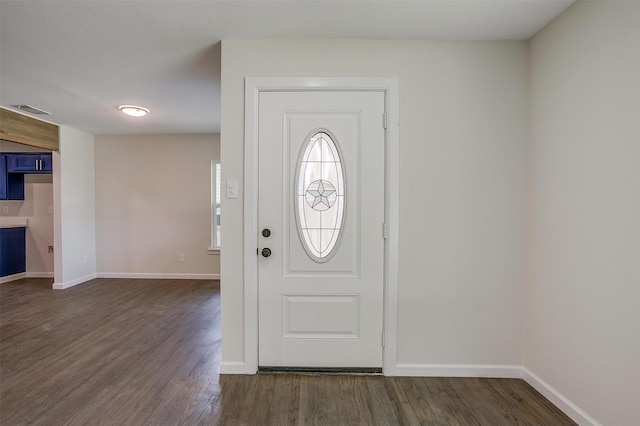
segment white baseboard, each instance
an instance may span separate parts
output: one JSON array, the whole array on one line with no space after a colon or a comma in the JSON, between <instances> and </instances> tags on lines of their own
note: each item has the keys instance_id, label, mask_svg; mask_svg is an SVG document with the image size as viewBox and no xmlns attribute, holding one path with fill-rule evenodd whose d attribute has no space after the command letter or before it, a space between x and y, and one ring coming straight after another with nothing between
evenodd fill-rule
<instances>
[{"instance_id":1,"label":"white baseboard","mask_svg":"<svg viewBox=\"0 0 640 426\"><path fill-rule=\"evenodd\" d=\"M245 362L228 362L222 361L220 364L220 374L239 374L241 375L250 374L245 371Z\"/></svg>"},{"instance_id":2,"label":"white baseboard","mask_svg":"<svg viewBox=\"0 0 640 426\"><path fill-rule=\"evenodd\" d=\"M21 273L0 277L0 284L9 282L25 278L27 277L26 271L25 273Z\"/></svg>"},{"instance_id":3,"label":"white baseboard","mask_svg":"<svg viewBox=\"0 0 640 426\"><path fill-rule=\"evenodd\" d=\"M208 280L220 280L220 274L204 274L182 273L134 273L104 272L100 272L96 274L98 278L115 278L138 279L185 279Z\"/></svg>"},{"instance_id":4,"label":"white baseboard","mask_svg":"<svg viewBox=\"0 0 640 426\"><path fill-rule=\"evenodd\" d=\"M398 363L392 371L384 371L385 375L396 376L429 377L471 377L494 378L523 378L523 370L521 366L515 365L479 365L457 364L428 364L406 363Z\"/></svg>"},{"instance_id":5,"label":"white baseboard","mask_svg":"<svg viewBox=\"0 0 640 426\"><path fill-rule=\"evenodd\" d=\"M178 273L102 273L91 274L65 283L53 283L53 289L65 289L96 278L115 278L138 279L185 279L208 280L220 280L220 274L200 274ZM26 278L54 278L54 273L48 272L26 272L3 277L0 277L0 284Z\"/></svg>"},{"instance_id":6,"label":"white baseboard","mask_svg":"<svg viewBox=\"0 0 640 426\"><path fill-rule=\"evenodd\" d=\"M57 290L61 290L69 288L78 285L94 279L97 278L97 274L93 273L67 282L61 283L54 283L52 287L53 289Z\"/></svg>"},{"instance_id":7,"label":"white baseboard","mask_svg":"<svg viewBox=\"0 0 640 426\"><path fill-rule=\"evenodd\" d=\"M533 387L552 403L573 420L580 425L602 426L598 422L560 393L539 377L524 367L522 367L523 373L523 379Z\"/></svg>"},{"instance_id":8,"label":"white baseboard","mask_svg":"<svg viewBox=\"0 0 640 426\"><path fill-rule=\"evenodd\" d=\"M52 272L29 272L28 270L27 275L27 277L30 278L54 278L54 273Z\"/></svg>"}]
</instances>

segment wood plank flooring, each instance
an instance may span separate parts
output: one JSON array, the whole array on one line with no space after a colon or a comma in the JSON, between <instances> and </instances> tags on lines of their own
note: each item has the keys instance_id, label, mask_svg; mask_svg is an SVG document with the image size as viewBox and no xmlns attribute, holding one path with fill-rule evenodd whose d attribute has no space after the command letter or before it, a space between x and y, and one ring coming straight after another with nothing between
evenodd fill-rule
<instances>
[{"instance_id":1,"label":"wood plank flooring","mask_svg":"<svg viewBox=\"0 0 640 426\"><path fill-rule=\"evenodd\" d=\"M515 379L399 378L376 376L264 374L252 376L219 375L220 341L220 295L218 281L100 279L62 291L51 291L51 279L25 279L0 285L0 425L409 425L570 425L574 423L524 381Z\"/></svg>"}]
</instances>

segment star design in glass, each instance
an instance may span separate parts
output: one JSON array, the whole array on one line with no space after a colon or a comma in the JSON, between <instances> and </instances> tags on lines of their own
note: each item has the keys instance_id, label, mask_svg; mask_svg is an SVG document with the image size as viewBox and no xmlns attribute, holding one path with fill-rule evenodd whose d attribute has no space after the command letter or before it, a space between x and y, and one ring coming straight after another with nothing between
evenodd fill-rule
<instances>
[{"instance_id":1,"label":"star design in glass","mask_svg":"<svg viewBox=\"0 0 640 426\"><path fill-rule=\"evenodd\" d=\"M307 202L314 210L323 211L332 207L335 203L337 197L337 193L334 186L330 182L322 180L318 180L311 183L306 190L306 197Z\"/></svg>"}]
</instances>

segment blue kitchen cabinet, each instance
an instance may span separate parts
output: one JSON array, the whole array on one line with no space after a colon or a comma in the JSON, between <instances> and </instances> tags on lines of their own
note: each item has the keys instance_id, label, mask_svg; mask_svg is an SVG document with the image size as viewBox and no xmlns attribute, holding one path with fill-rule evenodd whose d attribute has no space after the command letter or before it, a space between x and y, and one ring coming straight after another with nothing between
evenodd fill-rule
<instances>
[{"instance_id":1,"label":"blue kitchen cabinet","mask_svg":"<svg viewBox=\"0 0 640 426\"><path fill-rule=\"evenodd\" d=\"M24 174L52 174L52 155L49 151L45 153L4 153L0 154L0 200L24 200Z\"/></svg>"},{"instance_id":2,"label":"blue kitchen cabinet","mask_svg":"<svg viewBox=\"0 0 640 426\"><path fill-rule=\"evenodd\" d=\"M52 153L6 153L7 161L7 173L25 173L34 174L32 173L41 174L52 173Z\"/></svg>"},{"instance_id":3,"label":"blue kitchen cabinet","mask_svg":"<svg viewBox=\"0 0 640 426\"><path fill-rule=\"evenodd\" d=\"M0 200L24 200L24 174L7 173L7 154L0 154Z\"/></svg>"},{"instance_id":4,"label":"blue kitchen cabinet","mask_svg":"<svg viewBox=\"0 0 640 426\"><path fill-rule=\"evenodd\" d=\"M0 154L0 200L6 200L7 194L7 183L6 162L6 157L4 154Z\"/></svg>"},{"instance_id":5,"label":"blue kitchen cabinet","mask_svg":"<svg viewBox=\"0 0 640 426\"><path fill-rule=\"evenodd\" d=\"M8 276L26 272L26 227L11 227L9 228L0 228L0 277Z\"/></svg>"}]
</instances>

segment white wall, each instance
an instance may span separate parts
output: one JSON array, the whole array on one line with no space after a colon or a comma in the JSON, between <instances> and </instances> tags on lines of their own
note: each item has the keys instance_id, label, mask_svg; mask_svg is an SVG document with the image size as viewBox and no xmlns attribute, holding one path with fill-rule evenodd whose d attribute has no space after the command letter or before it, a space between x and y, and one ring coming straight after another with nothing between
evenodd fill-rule
<instances>
[{"instance_id":1,"label":"white wall","mask_svg":"<svg viewBox=\"0 0 640 426\"><path fill-rule=\"evenodd\" d=\"M598 422L608 425L639 425L640 419L640 145L640 4L636 2L577 2L530 41L530 131L526 272L524 366Z\"/></svg>"},{"instance_id":2,"label":"white wall","mask_svg":"<svg viewBox=\"0 0 640 426\"><path fill-rule=\"evenodd\" d=\"M54 235L56 256L55 257L55 277L54 288L61 289L95 278L96 268L95 207L94 139L93 135L65 126L60 126L60 152L53 152L54 164Z\"/></svg>"},{"instance_id":3,"label":"white wall","mask_svg":"<svg viewBox=\"0 0 640 426\"><path fill-rule=\"evenodd\" d=\"M219 276L219 255L209 255L211 220L211 160L219 160L219 134L193 134L189 135L108 135L96 136L95 148L96 166L96 205L98 270L99 276L122 276L141 277L162 276L178 278L210 278ZM184 254L185 262L179 262L179 254Z\"/></svg>"},{"instance_id":4,"label":"white wall","mask_svg":"<svg viewBox=\"0 0 640 426\"><path fill-rule=\"evenodd\" d=\"M223 163L223 179L243 180L244 76L325 76L400 77L400 243L398 363L419 369L435 364L521 365L521 313L523 290L523 222L527 129L527 42L442 42L330 40L264 41L224 41L222 45L222 119L221 152ZM243 194L238 200L222 199L223 216L222 291L223 367L243 363Z\"/></svg>"},{"instance_id":5,"label":"white wall","mask_svg":"<svg viewBox=\"0 0 640 426\"><path fill-rule=\"evenodd\" d=\"M53 205L53 180L51 174L42 175L28 174L25 178L25 200L0 201L0 215L8 217L19 217L28 219L28 227L26 231L26 271L28 276L43 277L53 277L54 269L54 254L48 252L48 247L54 245L53 214L49 212L49 207ZM0 152L42 152L46 150L25 145L0 140ZM4 207L8 208L8 213L4 212Z\"/></svg>"}]
</instances>

